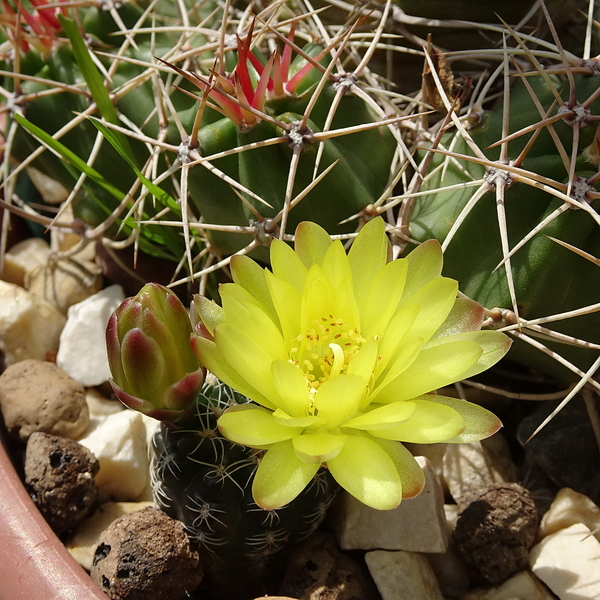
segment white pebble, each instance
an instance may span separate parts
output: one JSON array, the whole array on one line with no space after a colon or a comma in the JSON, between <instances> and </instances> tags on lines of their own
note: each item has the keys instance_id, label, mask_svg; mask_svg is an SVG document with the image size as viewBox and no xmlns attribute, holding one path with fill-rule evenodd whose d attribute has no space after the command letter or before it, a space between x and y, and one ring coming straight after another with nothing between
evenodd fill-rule
<instances>
[{"instance_id":1,"label":"white pebble","mask_svg":"<svg viewBox=\"0 0 600 600\"><path fill-rule=\"evenodd\" d=\"M124 294L120 285L113 285L70 307L68 311L67 322L60 337L60 345L57 357L57 364L74 379L88 387L99 385L108 380L110 374L106 349L105 332L107 323L111 314L120 304L124 299Z\"/></svg>"},{"instance_id":2,"label":"white pebble","mask_svg":"<svg viewBox=\"0 0 600 600\"><path fill-rule=\"evenodd\" d=\"M530 556L530 567L534 574L540 579L562 600L571 600L596 599L600 598L600 579L599 575L600 555L600 543L585 525L578 523L547 536L538 544L532 548Z\"/></svg>"},{"instance_id":3,"label":"white pebble","mask_svg":"<svg viewBox=\"0 0 600 600\"><path fill-rule=\"evenodd\" d=\"M540 526L539 531L540 536L544 537L548 535L577 523L582 523L594 532L595 537L600 541L600 508L588 497L569 488L564 488L559 491L547 512L543 516Z\"/></svg>"},{"instance_id":4,"label":"white pebble","mask_svg":"<svg viewBox=\"0 0 600 600\"><path fill-rule=\"evenodd\" d=\"M55 353L59 346L59 339L65 323L65 318L54 306L43 300L35 297L19 286L0 280L0 349L4 355L4 360L6 367L26 359L47 360L49 354Z\"/></svg>"},{"instance_id":5,"label":"white pebble","mask_svg":"<svg viewBox=\"0 0 600 600\"><path fill-rule=\"evenodd\" d=\"M46 241L41 238L34 237L28 238L16 244L5 253L1 277L4 281L24 287L24 283L26 275L39 266L45 265L52 252L50 247Z\"/></svg>"},{"instance_id":6,"label":"white pebble","mask_svg":"<svg viewBox=\"0 0 600 600\"><path fill-rule=\"evenodd\" d=\"M96 426L87 432L79 442L93 452L101 465L96 478L101 500L131 501L137 500L147 487L149 476L149 463L146 440L147 431L141 414L130 410L123 410L107 416L103 419L94 419Z\"/></svg>"},{"instance_id":7,"label":"white pebble","mask_svg":"<svg viewBox=\"0 0 600 600\"><path fill-rule=\"evenodd\" d=\"M540 581L527 570L523 570L514 575L502 584L495 587L477 588L462 596L460 600L554 600L554 597Z\"/></svg>"},{"instance_id":8,"label":"white pebble","mask_svg":"<svg viewBox=\"0 0 600 600\"><path fill-rule=\"evenodd\" d=\"M433 571L424 555L418 553L399 551L391 552L380 550L369 552L365 556L366 563L383 600L444 600Z\"/></svg>"}]
</instances>

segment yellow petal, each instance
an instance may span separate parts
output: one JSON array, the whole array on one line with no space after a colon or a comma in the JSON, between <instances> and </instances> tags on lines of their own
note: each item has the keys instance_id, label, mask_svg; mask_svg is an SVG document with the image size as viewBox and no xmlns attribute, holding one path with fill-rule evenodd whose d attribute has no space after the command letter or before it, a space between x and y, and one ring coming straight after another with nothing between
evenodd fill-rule
<instances>
[{"instance_id":1,"label":"yellow petal","mask_svg":"<svg viewBox=\"0 0 600 600\"><path fill-rule=\"evenodd\" d=\"M349 363L346 372L347 375L358 375L368 382L374 374L378 355L378 347L377 343L373 338L363 343L359 350L354 356Z\"/></svg>"},{"instance_id":2,"label":"yellow petal","mask_svg":"<svg viewBox=\"0 0 600 600\"><path fill-rule=\"evenodd\" d=\"M407 345L403 343L404 337L412 326L419 312L420 308L417 304L398 309L392 318L379 342L379 353L381 357L378 362L376 372L378 377L388 367L388 363L396 361L400 355L405 355L405 349Z\"/></svg>"},{"instance_id":3,"label":"yellow petal","mask_svg":"<svg viewBox=\"0 0 600 600\"><path fill-rule=\"evenodd\" d=\"M313 265L309 270L301 303L300 333L304 333L314 327L316 322L332 313L332 309L335 304L335 296L334 291L319 265Z\"/></svg>"},{"instance_id":4,"label":"yellow petal","mask_svg":"<svg viewBox=\"0 0 600 600\"><path fill-rule=\"evenodd\" d=\"M252 492L255 501L262 509L269 510L279 508L289 503L300 494L316 474L321 464L303 462L298 459L291 441L289 440L274 445L270 448L261 460L253 481Z\"/></svg>"},{"instance_id":5,"label":"yellow petal","mask_svg":"<svg viewBox=\"0 0 600 600\"><path fill-rule=\"evenodd\" d=\"M288 244L278 239L274 239L270 248L270 256L272 271L276 277L290 284L296 290L298 294L302 294L306 277L308 271L297 254Z\"/></svg>"},{"instance_id":6,"label":"yellow petal","mask_svg":"<svg viewBox=\"0 0 600 600\"><path fill-rule=\"evenodd\" d=\"M340 375L330 378L323 382L318 389L314 400L314 404L317 410L317 414L325 418L329 429L334 429L357 414L361 401L367 392L366 383L362 377L355 375Z\"/></svg>"},{"instance_id":7,"label":"yellow petal","mask_svg":"<svg viewBox=\"0 0 600 600\"><path fill-rule=\"evenodd\" d=\"M332 459L339 454L348 436L342 433L334 434L324 430L312 432L306 432L293 438L292 443L298 457L303 462L320 464L324 462Z\"/></svg>"},{"instance_id":8,"label":"yellow petal","mask_svg":"<svg viewBox=\"0 0 600 600\"><path fill-rule=\"evenodd\" d=\"M287 361L278 360L273 362L271 366L271 372L274 384L281 400L281 408L292 417L302 417L307 415L311 400L307 382L304 374L299 367Z\"/></svg>"},{"instance_id":9,"label":"yellow petal","mask_svg":"<svg viewBox=\"0 0 600 600\"><path fill-rule=\"evenodd\" d=\"M263 396L269 400L272 406L277 406L279 398L271 377L271 363L275 360L280 360L288 357L274 355L265 350L263 345L259 344L245 333L226 322L216 327L215 334L215 341L218 348L229 364L231 368L235 371Z\"/></svg>"},{"instance_id":10,"label":"yellow petal","mask_svg":"<svg viewBox=\"0 0 600 600\"><path fill-rule=\"evenodd\" d=\"M360 312L361 324L361 335L367 339L371 338L376 335L381 336L385 333L386 329L397 310L403 291L408 267L408 263L404 258L388 263L380 272L371 285L368 295Z\"/></svg>"},{"instance_id":11,"label":"yellow petal","mask_svg":"<svg viewBox=\"0 0 600 600\"><path fill-rule=\"evenodd\" d=\"M360 314L356 302L352 285L351 278L347 278L341 282L339 286L334 289L334 296L335 300L332 313L337 319L341 319L344 323L345 329L348 330L352 329L361 332Z\"/></svg>"},{"instance_id":12,"label":"yellow petal","mask_svg":"<svg viewBox=\"0 0 600 600\"><path fill-rule=\"evenodd\" d=\"M321 264L328 249L332 242L328 233L320 226L312 222L303 222L298 225L295 234L295 250L298 255L308 270L314 264Z\"/></svg>"},{"instance_id":13,"label":"yellow petal","mask_svg":"<svg viewBox=\"0 0 600 600\"><path fill-rule=\"evenodd\" d=\"M424 242L415 248L406 258L409 263L408 273L403 296L404 301L408 300L412 294L432 280L440 276L442 271L443 259L441 247L438 241L432 239Z\"/></svg>"},{"instance_id":14,"label":"yellow petal","mask_svg":"<svg viewBox=\"0 0 600 600\"><path fill-rule=\"evenodd\" d=\"M415 405L415 410L407 421L388 429L375 429L368 431L374 436L392 440L415 443L435 443L444 442L453 438L465 429L465 422L461 415L451 407L438 403L430 402L421 398L412 401Z\"/></svg>"},{"instance_id":15,"label":"yellow petal","mask_svg":"<svg viewBox=\"0 0 600 600\"><path fill-rule=\"evenodd\" d=\"M445 321L455 302L459 284L454 280L440 277L433 280L412 294L410 301L402 307L418 305L420 309L411 328L404 338L402 343L407 343L417 338L427 341Z\"/></svg>"},{"instance_id":16,"label":"yellow petal","mask_svg":"<svg viewBox=\"0 0 600 600\"><path fill-rule=\"evenodd\" d=\"M233 281L247 290L264 309L274 322L277 323L277 315L275 311L265 279L265 269L248 257L244 255L232 256L230 265Z\"/></svg>"},{"instance_id":17,"label":"yellow petal","mask_svg":"<svg viewBox=\"0 0 600 600\"><path fill-rule=\"evenodd\" d=\"M376 218L365 224L354 241L348 254L348 258L353 277L354 293L361 313L372 283L387 263L389 246L389 242L385 233L385 223L382 218Z\"/></svg>"},{"instance_id":18,"label":"yellow petal","mask_svg":"<svg viewBox=\"0 0 600 600\"><path fill-rule=\"evenodd\" d=\"M338 289L343 282L348 281L352 282L352 274L346 253L340 240L335 240L330 245L323 259L321 266L322 270L334 289Z\"/></svg>"},{"instance_id":19,"label":"yellow petal","mask_svg":"<svg viewBox=\"0 0 600 600\"><path fill-rule=\"evenodd\" d=\"M193 302L194 302L194 306L200 318L212 336L214 333L214 327L224 320L225 316L222 308L213 301L206 298L206 297L198 295L194 295Z\"/></svg>"},{"instance_id":20,"label":"yellow petal","mask_svg":"<svg viewBox=\"0 0 600 600\"><path fill-rule=\"evenodd\" d=\"M266 271L266 280L281 328L283 337L285 341L287 348L291 348L296 342L296 338L301 330L300 321L301 301L301 297L291 284L276 277L271 273Z\"/></svg>"},{"instance_id":21,"label":"yellow petal","mask_svg":"<svg viewBox=\"0 0 600 600\"><path fill-rule=\"evenodd\" d=\"M342 427L349 427L364 430L373 430L390 428L408 420L414 412L416 407L415 403L410 401L396 402L385 405L381 405L371 408L366 412L344 423Z\"/></svg>"},{"instance_id":22,"label":"yellow petal","mask_svg":"<svg viewBox=\"0 0 600 600\"><path fill-rule=\"evenodd\" d=\"M232 441L243 445L260 448L269 446L275 443L290 439L303 431L301 427L289 427L276 422L273 418L273 412L248 404L241 404L227 409L219 418L217 423L219 430L223 436Z\"/></svg>"},{"instance_id":23,"label":"yellow petal","mask_svg":"<svg viewBox=\"0 0 600 600\"><path fill-rule=\"evenodd\" d=\"M377 443L385 450L393 461L400 476L402 483L402 499L412 498L416 496L423 490L425 483L425 477L422 469L413 456L401 443L390 440L377 439Z\"/></svg>"},{"instance_id":24,"label":"yellow petal","mask_svg":"<svg viewBox=\"0 0 600 600\"><path fill-rule=\"evenodd\" d=\"M500 419L495 415L483 407L467 401L449 397L437 395L428 395L427 399L431 402L445 405L452 408L460 414L465 423L465 429L453 438L446 440L447 443L468 443L480 440L489 437L498 431L502 426Z\"/></svg>"},{"instance_id":25,"label":"yellow petal","mask_svg":"<svg viewBox=\"0 0 600 600\"><path fill-rule=\"evenodd\" d=\"M280 329L271 319L264 310L252 297L248 292L236 284L221 285L220 292L226 322L246 334L272 356L286 356L287 348Z\"/></svg>"},{"instance_id":26,"label":"yellow petal","mask_svg":"<svg viewBox=\"0 0 600 600\"><path fill-rule=\"evenodd\" d=\"M201 337L194 334L190 340L190 344L194 353L203 365L213 374L219 379L239 392L258 403L268 408L274 409L275 405L262 394L252 386L230 365L225 356L213 341Z\"/></svg>"},{"instance_id":27,"label":"yellow petal","mask_svg":"<svg viewBox=\"0 0 600 600\"><path fill-rule=\"evenodd\" d=\"M372 438L360 436L350 435L340 452L335 458L327 462L329 470L338 483L352 495L368 506L381 510L392 509L400 504L402 497L402 483L396 465L388 453Z\"/></svg>"},{"instance_id":28,"label":"yellow petal","mask_svg":"<svg viewBox=\"0 0 600 600\"><path fill-rule=\"evenodd\" d=\"M398 400L405 400L410 398L410 396L394 397L391 393L387 394L387 386L394 383L419 357L422 347L422 341L417 339L405 346L400 347L393 359L385 363L385 355L382 361L388 367L381 373L377 373L377 377L374 385L371 390L371 402L376 401L380 403L387 402L394 402ZM383 396L380 397L380 392L384 392Z\"/></svg>"},{"instance_id":29,"label":"yellow petal","mask_svg":"<svg viewBox=\"0 0 600 600\"><path fill-rule=\"evenodd\" d=\"M463 375L476 363L482 353L482 347L472 341L458 341L436 346L431 348L421 350L413 362L398 376L385 385L377 389L377 402L384 403L410 399L432 391L461 380Z\"/></svg>"},{"instance_id":30,"label":"yellow petal","mask_svg":"<svg viewBox=\"0 0 600 600\"><path fill-rule=\"evenodd\" d=\"M454 335L460 333L480 330L483 322L485 312L483 306L477 302L467 298L456 298L455 302L447 318L433 336L435 338L442 336Z\"/></svg>"},{"instance_id":31,"label":"yellow petal","mask_svg":"<svg viewBox=\"0 0 600 600\"><path fill-rule=\"evenodd\" d=\"M464 379L475 375L487 369L497 363L508 351L511 345L511 339L501 332L488 330L475 331L437 338L430 340L426 347L432 347L452 341L463 341L470 340L478 344L482 349L482 353L476 363L461 376Z\"/></svg>"}]
</instances>

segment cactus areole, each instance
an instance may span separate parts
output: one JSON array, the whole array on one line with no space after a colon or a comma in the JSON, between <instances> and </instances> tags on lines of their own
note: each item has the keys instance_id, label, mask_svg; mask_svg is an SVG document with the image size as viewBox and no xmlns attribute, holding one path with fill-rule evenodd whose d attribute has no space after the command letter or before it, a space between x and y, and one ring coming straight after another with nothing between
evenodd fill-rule
<instances>
[{"instance_id":1,"label":"cactus areole","mask_svg":"<svg viewBox=\"0 0 600 600\"><path fill-rule=\"evenodd\" d=\"M222 307L200 295L193 300L200 317L191 345L199 360L217 377L255 402L228 408L218 421L220 433L234 442L267 451L261 461L252 485L256 504L268 510L290 503L309 483L323 464L340 485L365 504L378 509L393 509L404 498L419 494L425 479L416 461L401 443L468 442L485 438L498 430L501 422L490 412L469 402L435 394L436 389L485 370L508 352L509 339L497 331L480 331L484 310L473 301L457 299L457 282L441 276L442 252L436 240L422 244L406 258L388 262L388 242L383 219L377 218L363 227L347 255L339 240L332 242L327 232L313 223L301 223L296 230L295 249L276 239L271 246L272 272L244 256L234 257L231 264L234 282L220 286Z\"/></svg>"}]
</instances>

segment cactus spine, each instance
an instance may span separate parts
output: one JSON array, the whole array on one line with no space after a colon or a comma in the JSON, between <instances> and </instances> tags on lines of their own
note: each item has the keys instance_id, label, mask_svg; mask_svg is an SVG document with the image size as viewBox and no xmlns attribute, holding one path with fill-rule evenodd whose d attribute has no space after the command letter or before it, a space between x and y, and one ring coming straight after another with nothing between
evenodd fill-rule
<instances>
[{"instance_id":1,"label":"cactus spine","mask_svg":"<svg viewBox=\"0 0 600 600\"><path fill-rule=\"evenodd\" d=\"M507 330L516 340L509 358L567 381L579 381L598 367L598 300L600 293L597 198L598 63L592 49L598 40L590 28L584 54L568 33L557 35L555 23L565 18L556 4L539 10L538 32L548 31L546 40L527 34L525 21L518 30L508 26L461 23L459 27L480 28L499 39L499 48L472 48L455 35L452 53L424 43L425 66L422 92L416 99L430 103L439 114L425 119L413 138L418 169L399 194L380 204L379 212L397 210L398 247L436 237L444 246L445 274L458 280L462 292L489 308L489 325ZM405 13L396 13L398 30L416 32ZM453 76L463 70L468 72L461 90ZM429 27L435 45L437 27ZM561 38L570 44L568 50L562 47ZM408 12L411 3L400 3Z\"/></svg>"}]
</instances>

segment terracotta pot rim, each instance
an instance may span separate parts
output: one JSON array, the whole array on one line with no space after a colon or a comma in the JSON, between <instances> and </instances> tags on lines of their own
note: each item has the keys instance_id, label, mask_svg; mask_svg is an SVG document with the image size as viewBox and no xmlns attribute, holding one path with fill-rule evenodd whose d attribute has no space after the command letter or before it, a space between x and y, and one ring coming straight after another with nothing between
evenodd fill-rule
<instances>
[{"instance_id":1,"label":"terracotta pot rim","mask_svg":"<svg viewBox=\"0 0 600 600\"><path fill-rule=\"evenodd\" d=\"M13 465L5 447L3 434L0 430L0 585L2 600L15 600L25 598L37 598L47 600L107 600L107 596L95 585L82 567L78 565L46 522L27 493Z\"/></svg>"}]
</instances>

